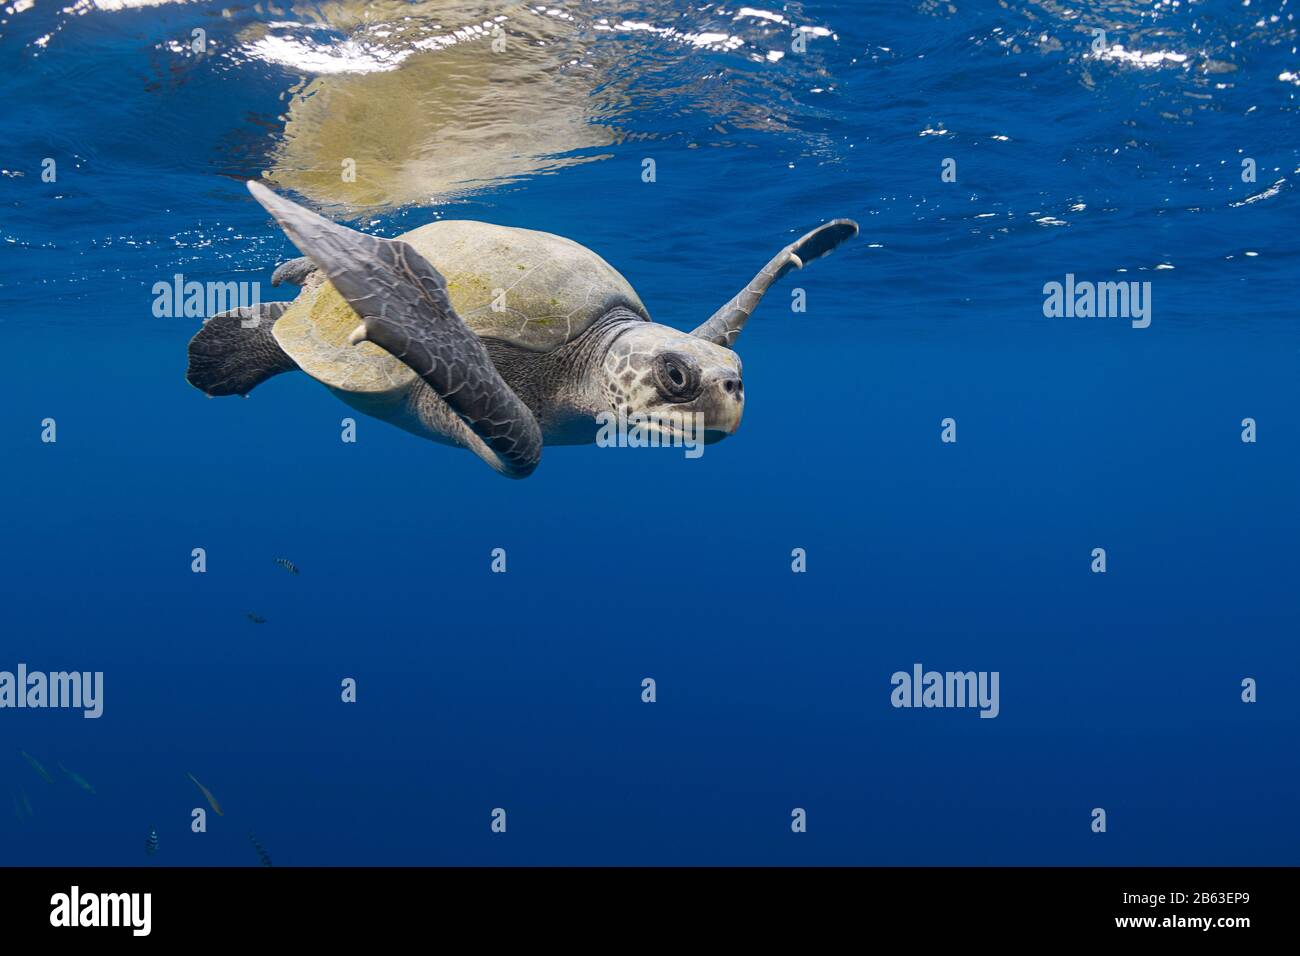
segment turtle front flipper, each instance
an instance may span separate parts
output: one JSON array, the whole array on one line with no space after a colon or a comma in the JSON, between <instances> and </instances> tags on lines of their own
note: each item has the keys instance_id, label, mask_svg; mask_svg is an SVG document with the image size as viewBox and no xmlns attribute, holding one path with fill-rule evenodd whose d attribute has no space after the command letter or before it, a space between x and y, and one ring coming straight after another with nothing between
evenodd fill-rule
<instances>
[{"instance_id":1,"label":"turtle front flipper","mask_svg":"<svg viewBox=\"0 0 1300 956\"><path fill-rule=\"evenodd\" d=\"M293 243L314 262L362 320L350 341L370 341L387 351L421 377L483 441L491 456L481 456L501 473L514 478L527 477L539 462L542 445L541 431L532 412L502 379L478 336L468 328L452 307L443 276L405 241L380 239L337 225L278 195L259 183L250 180L248 190L268 210Z\"/></svg>"},{"instance_id":2,"label":"turtle front flipper","mask_svg":"<svg viewBox=\"0 0 1300 956\"><path fill-rule=\"evenodd\" d=\"M858 234L858 223L848 219L836 219L814 229L783 249L738 293L706 322L692 331L693 336L705 339L717 345L730 348L769 287L792 269L801 268L808 262L827 254L844 241Z\"/></svg>"}]
</instances>

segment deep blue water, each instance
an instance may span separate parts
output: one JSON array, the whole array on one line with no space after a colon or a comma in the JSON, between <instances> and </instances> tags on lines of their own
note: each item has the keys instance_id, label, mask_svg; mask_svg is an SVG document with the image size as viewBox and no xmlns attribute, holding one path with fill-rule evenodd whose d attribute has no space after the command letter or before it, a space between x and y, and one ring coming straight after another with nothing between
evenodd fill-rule
<instances>
[{"instance_id":1,"label":"deep blue water","mask_svg":"<svg viewBox=\"0 0 1300 956\"><path fill-rule=\"evenodd\" d=\"M200 320L153 317L151 287L179 272L198 281L267 281L276 263L297 253L241 185L282 162L294 100L323 67L366 83L413 68L398 38L357 59L357 36L409 13L441 36L446 5L372 5L369 21L325 5L265 13L250 5L38 3L0 18L0 325L5 343L1 669L103 671L105 714L0 709L0 862L15 864L255 865L250 828L277 864L1295 864L1300 856L1297 750L1300 401L1297 22L1287 0L1181 3L806 3L767 8L558 2L550 44L574 50L513 91L539 129L559 98L584 114L533 145L514 122L487 149L444 139L481 162L473 184L425 201L295 195L349 224L389 237L443 215L543 229L586 243L628 276L658 322L693 328L798 233L836 215L858 219L862 235L774 289L738 342L749 398L741 431L693 461L672 450L550 448L527 481L503 481L475 458L361 417L355 445L338 439L348 409L304 374L276 377L247 399L208 400L184 381L186 344ZM1152 323L1044 317L1043 285L1066 277L1151 282ZM924 668L999 672L1001 713L891 707L891 674ZM401 167L414 147L360 110L345 141ZM226 810L195 835L193 773ZM802 54L790 50L795 25L821 27ZM509 113L498 90L476 122ZM194 27L207 31L208 53L186 52ZM18 755L21 748L52 772L48 785ZM492 549L507 549L508 573L490 573ZM207 573L191 573L191 549L206 549ZM446 49L473 59L482 35ZM791 573L793 548L807 549L807 573ZM790 832L794 807L807 810L807 833ZM495 807L508 811L506 834L489 830ZM940 442L940 420L952 417L958 442ZM656 679L658 701L641 702L642 678ZM425 105L456 111L434 84ZM358 681L357 703L339 700L346 677ZM1257 680L1258 702L1242 702L1242 679ZM91 796L56 768L60 763L92 784ZM792 288L806 290L807 312L791 312ZM44 418L57 420L57 443L41 442ZM1095 807L1107 810L1107 833L1090 830ZM521 11L501 4L508 36Z\"/></svg>"}]
</instances>

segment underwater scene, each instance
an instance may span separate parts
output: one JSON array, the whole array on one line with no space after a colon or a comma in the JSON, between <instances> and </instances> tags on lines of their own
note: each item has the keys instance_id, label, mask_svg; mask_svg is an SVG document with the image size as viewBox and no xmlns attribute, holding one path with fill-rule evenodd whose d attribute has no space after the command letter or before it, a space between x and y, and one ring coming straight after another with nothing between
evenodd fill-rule
<instances>
[{"instance_id":1,"label":"underwater scene","mask_svg":"<svg viewBox=\"0 0 1300 956\"><path fill-rule=\"evenodd\" d=\"M886 0L866 2L194 2L175 0L2 0L0 27L0 327L5 345L0 527L0 863L10 866L839 865L1295 865L1300 858L1300 604L1300 334L1300 27L1295 0Z\"/></svg>"}]
</instances>

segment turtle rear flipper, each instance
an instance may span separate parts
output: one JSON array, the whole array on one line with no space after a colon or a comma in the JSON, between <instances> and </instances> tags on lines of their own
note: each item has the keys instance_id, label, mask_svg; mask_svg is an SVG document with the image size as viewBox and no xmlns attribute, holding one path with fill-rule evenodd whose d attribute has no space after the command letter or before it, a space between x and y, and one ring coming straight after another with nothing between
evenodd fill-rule
<instances>
[{"instance_id":1,"label":"turtle rear flipper","mask_svg":"<svg viewBox=\"0 0 1300 956\"><path fill-rule=\"evenodd\" d=\"M290 305L286 302L261 303L255 312L248 306L212 316L191 340L188 349L187 381L210 396L245 395L258 385L277 374L295 370L299 367L283 350L272 335L272 326ZM258 321L252 323L255 313Z\"/></svg>"}]
</instances>

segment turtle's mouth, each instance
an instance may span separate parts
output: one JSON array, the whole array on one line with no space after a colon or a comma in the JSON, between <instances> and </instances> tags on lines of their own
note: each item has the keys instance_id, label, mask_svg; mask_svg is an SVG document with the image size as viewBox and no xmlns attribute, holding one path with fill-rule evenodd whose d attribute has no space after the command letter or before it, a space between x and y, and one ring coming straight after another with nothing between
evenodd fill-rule
<instances>
[{"instance_id":1,"label":"turtle's mouth","mask_svg":"<svg viewBox=\"0 0 1300 956\"><path fill-rule=\"evenodd\" d=\"M743 387L739 377L725 379L713 390L712 398L705 410L705 443L710 444L736 433L741 423L744 407Z\"/></svg>"},{"instance_id":2,"label":"turtle's mouth","mask_svg":"<svg viewBox=\"0 0 1300 956\"><path fill-rule=\"evenodd\" d=\"M740 417L738 413L732 421L708 421L702 412L669 418L652 418L639 424L641 428L660 437L664 443L701 443L707 445L716 443L735 433L739 426Z\"/></svg>"},{"instance_id":3,"label":"turtle's mouth","mask_svg":"<svg viewBox=\"0 0 1300 956\"><path fill-rule=\"evenodd\" d=\"M728 407L710 409L704 416L703 440L705 444L712 444L738 432L743 412L743 406L738 403L731 403Z\"/></svg>"}]
</instances>

